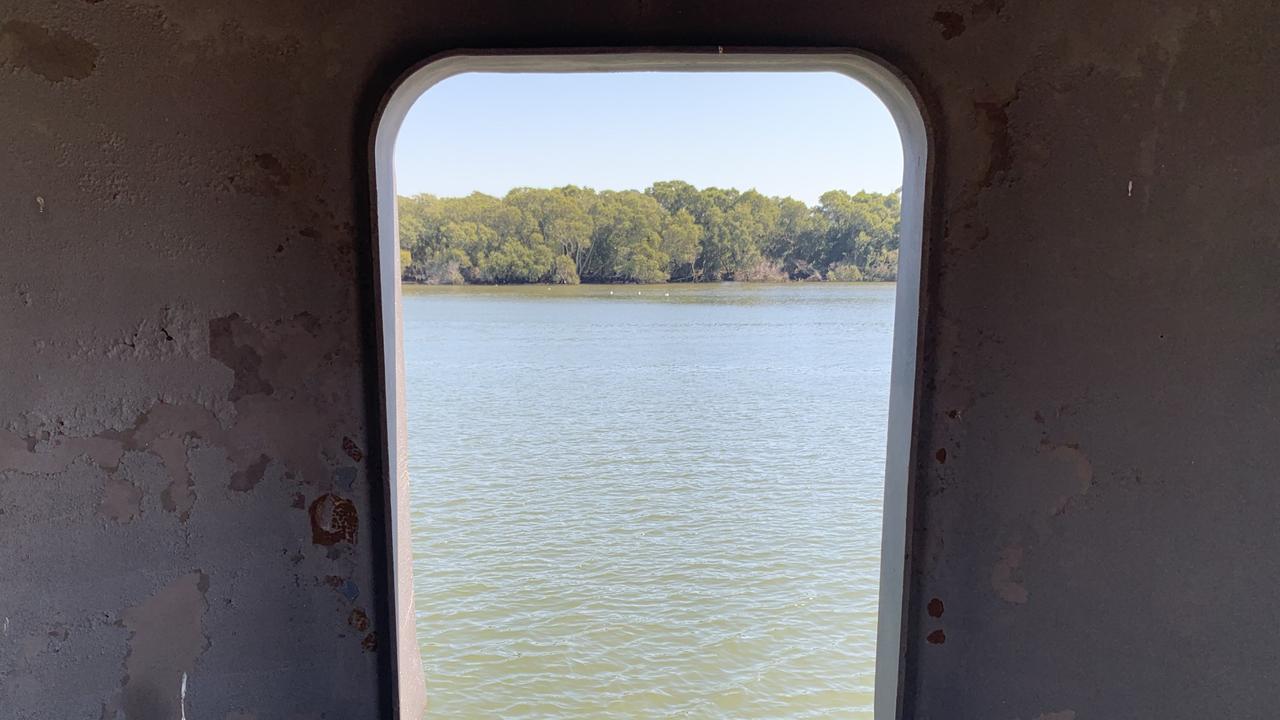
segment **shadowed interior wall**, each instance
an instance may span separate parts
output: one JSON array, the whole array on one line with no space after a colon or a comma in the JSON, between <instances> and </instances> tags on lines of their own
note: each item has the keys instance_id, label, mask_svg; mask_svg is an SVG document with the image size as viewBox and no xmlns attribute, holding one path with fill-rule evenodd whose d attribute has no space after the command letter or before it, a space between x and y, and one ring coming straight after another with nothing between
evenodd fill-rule
<instances>
[{"instance_id":1,"label":"shadowed interior wall","mask_svg":"<svg viewBox=\"0 0 1280 720\"><path fill-rule=\"evenodd\" d=\"M453 48L645 45L775 45L861 47L897 64L923 92L937 142L928 246L903 708L905 717L1014 719L1271 717L1277 704L1274 581L1279 569L1280 380L1280 98L1273 93L1280 70L1280 11L1271 2L933 0L785 3L604 0L588 3L241 0L3 0L0 20L0 544L0 707L5 718L175 719L186 674L188 718L372 718L387 707L388 642L377 437L365 153L374 106L399 72L426 56Z\"/></svg>"}]
</instances>

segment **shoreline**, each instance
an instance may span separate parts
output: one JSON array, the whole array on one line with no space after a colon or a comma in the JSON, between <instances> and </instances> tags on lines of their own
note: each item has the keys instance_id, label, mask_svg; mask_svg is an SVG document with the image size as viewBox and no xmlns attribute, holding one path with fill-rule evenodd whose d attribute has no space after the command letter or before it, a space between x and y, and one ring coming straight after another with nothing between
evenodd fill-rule
<instances>
[{"instance_id":1,"label":"shoreline","mask_svg":"<svg viewBox=\"0 0 1280 720\"><path fill-rule=\"evenodd\" d=\"M639 282L590 282L568 283L532 282L520 283L431 283L401 277L401 286L453 288L466 287L489 288L520 287L631 287L639 286L676 287L690 287L728 285L758 286L773 285L799 286L804 285L872 285L895 284L897 279L883 280L725 280L703 281L672 281L647 283Z\"/></svg>"}]
</instances>

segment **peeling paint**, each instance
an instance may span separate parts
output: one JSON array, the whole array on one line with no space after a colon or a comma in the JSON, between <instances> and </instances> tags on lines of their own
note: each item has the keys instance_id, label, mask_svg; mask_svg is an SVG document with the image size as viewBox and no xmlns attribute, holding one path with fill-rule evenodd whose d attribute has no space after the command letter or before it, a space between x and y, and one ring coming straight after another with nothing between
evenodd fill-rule
<instances>
[{"instance_id":1,"label":"peeling paint","mask_svg":"<svg viewBox=\"0 0 1280 720\"><path fill-rule=\"evenodd\" d=\"M249 343L236 337L247 334L257 336L256 330L241 318L237 312L229 316L216 318L209 322L209 355L224 364L234 372L234 383L227 397L233 402L247 395L258 394L271 395L274 391L272 385L263 379L259 373L263 360L261 354Z\"/></svg>"},{"instance_id":2,"label":"peeling paint","mask_svg":"<svg viewBox=\"0 0 1280 720\"><path fill-rule=\"evenodd\" d=\"M274 153L268 152L250 153L239 161L215 188L221 191L261 198L278 198L285 194L296 181L298 172Z\"/></svg>"},{"instance_id":3,"label":"peeling paint","mask_svg":"<svg viewBox=\"0 0 1280 720\"><path fill-rule=\"evenodd\" d=\"M109 477L104 486L103 497L98 511L104 516L119 523L128 523L138 518L141 512L142 490L124 479Z\"/></svg>"},{"instance_id":4,"label":"peeling paint","mask_svg":"<svg viewBox=\"0 0 1280 720\"><path fill-rule=\"evenodd\" d=\"M981 22L1000 15L1005 7L1007 0L978 0L978 2L973 3L970 8L971 16L977 21Z\"/></svg>"},{"instance_id":5,"label":"peeling paint","mask_svg":"<svg viewBox=\"0 0 1280 720\"><path fill-rule=\"evenodd\" d=\"M1088 493L1093 486L1094 474L1092 463L1076 444L1052 446L1045 453L1053 461L1066 465L1069 474L1061 484L1065 491L1059 495L1051 510L1054 515L1060 515L1068 511L1075 499Z\"/></svg>"},{"instance_id":6,"label":"peeling paint","mask_svg":"<svg viewBox=\"0 0 1280 720\"><path fill-rule=\"evenodd\" d=\"M161 505L168 512L177 514L181 522L186 522L189 518L196 501L193 478L188 464L188 442L197 436L189 433L182 436L166 435L154 439L150 444L150 448L160 456L170 476L170 484L161 492Z\"/></svg>"},{"instance_id":7,"label":"peeling paint","mask_svg":"<svg viewBox=\"0 0 1280 720\"><path fill-rule=\"evenodd\" d=\"M975 102L974 106L981 131L988 138L990 146L987 165L980 183L981 188L991 188L1013 166L1012 145L1012 137L1010 132L1008 110L1013 101L1011 99L1003 102Z\"/></svg>"},{"instance_id":8,"label":"peeling paint","mask_svg":"<svg viewBox=\"0 0 1280 720\"><path fill-rule=\"evenodd\" d=\"M224 429L210 410L199 406L158 404L137 418L133 426L123 431L105 431L93 437L24 438L12 432L0 431L0 469L33 474L59 473L83 458L109 473L117 471L125 452L132 450L150 452L161 459L170 476L170 484L161 494L162 507L186 521L197 499L189 466L189 450L198 443L226 449L236 469L235 487L248 489L261 480L266 468L262 458L275 459L280 453L286 466L312 483L331 475L318 449L310 440L310 435L321 431L305 406L272 400L262 406L245 397L235 425ZM282 425L278 419L288 416L292 421Z\"/></svg>"},{"instance_id":9,"label":"peeling paint","mask_svg":"<svg viewBox=\"0 0 1280 720\"><path fill-rule=\"evenodd\" d=\"M1001 552L1000 558L993 568L991 576L991 585L998 597L1007 602L1015 604L1025 604L1028 600L1029 596L1019 577L1015 577L1023 561L1024 551L1020 546L1006 546Z\"/></svg>"},{"instance_id":10,"label":"peeling paint","mask_svg":"<svg viewBox=\"0 0 1280 720\"><path fill-rule=\"evenodd\" d=\"M206 601L209 579L203 572L193 572L178 578L135 607L127 609L122 613L122 622L131 632L124 662L124 678L118 703L111 708L120 711L128 718L165 718L180 717L182 711L178 689L181 685L183 676L194 671L197 658L210 646L203 632L203 618L208 606Z\"/></svg>"},{"instance_id":11,"label":"peeling paint","mask_svg":"<svg viewBox=\"0 0 1280 720\"><path fill-rule=\"evenodd\" d=\"M106 436L86 438L57 437L44 440L33 437L23 438L12 432L0 431L0 469L35 474L42 474L60 472L78 459L85 458L106 471L113 471L118 467L125 449L120 440Z\"/></svg>"},{"instance_id":12,"label":"peeling paint","mask_svg":"<svg viewBox=\"0 0 1280 720\"><path fill-rule=\"evenodd\" d=\"M263 478L268 466L271 462L271 458L263 454L244 469L235 471L232 476L229 489L239 492L247 492L253 489Z\"/></svg>"},{"instance_id":13,"label":"peeling paint","mask_svg":"<svg viewBox=\"0 0 1280 720\"><path fill-rule=\"evenodd\" d=\"M941 10L934 13L933 20L936 24L940 26L942 36L945 40L949 40L958 37L964 33L966 26L964 16L956 12Z\"/></svg>"},{"instance_id":14,"label":"peeling paint","mask_svg":"<svg viewBox=\"0 0 1280 720\"><path fill-rule=\"evenodd\" d=\"M585 44L619 12L608 3L484 13L454 2L432 7L446 38L397 5L398 23L364 5L168 3L28 3L0 18L0 109L8 152L0 212L12 241L0 266L0 534L4 535L0 711L28 718L178 719L181 672L189 673L188 717L212 720L376 715L379 667L348 620L354 592L373 597L374 542L352 547L333 498L320 503L318 530L340 561L326 559L306 510L332 492L363 514L382 510L367 494L379 479L338 469L368 460L369 393L365 180L352 175L367 136L349 99L364 96L387 48L440 47L465 37L513 37L548 30L569 44ZM912 566L913 639L940 629L929 594L946 600L947 644L906 647L904 689L915 716L1048 719L1119 717L1138 706L1154 717L1269 717L1268 681L1271 540L1276 392L1275 144L1276 6L1264 2L1006 3L996 0L863 4L832 13L833 3L741 7L715 0L700 8L649 7L642 35L816 42L878 49L922 85L937 143L921 341L917 471ZM215 582L199 626L213 644L191 662L203 639L191 633L200 592L180 577L199 566ZM1216 659L1223 692L1205 691L1202 659ZM380 518L362 517L368 536L381 538ZM272 459L255 485L249 471L264 455ZM160 458L134 473L135 452ZM237 473L252 492L227 490ZM961 677L964 692L936 692ZM619 44L645 41L624 28Z\"/></svg>"},{"instance_id":15,"label":"peeling paint","mask_svg":"<svg viewBox=\"0 0 1280 720\"><path fill-rule=\"evenodd\" d=\"M19 20L10 20L0 25L0 62L29 70L49 81L56 83L68 80L82 80L93 74L99 55L98 47L61 30L51 30L36 24ZM41 198L41 213L45 207Z\"/></svg>"}]
</instances>

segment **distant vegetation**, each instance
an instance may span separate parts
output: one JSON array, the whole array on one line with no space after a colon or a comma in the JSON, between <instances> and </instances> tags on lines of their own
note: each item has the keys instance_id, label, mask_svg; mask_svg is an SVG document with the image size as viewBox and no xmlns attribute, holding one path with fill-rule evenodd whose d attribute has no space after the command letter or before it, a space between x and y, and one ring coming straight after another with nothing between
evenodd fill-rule
<instances>
[{"instance_id":1,"label":"distant vegetation","mask_svg":"<svg viewBox=\"0 0 1280 720\"><path fill-rule=\"evenodd\" d=\"M583 283L659 283L663 282L813 280L895 280L899 245L900 193L850 193L834 190L823 194L814 208L792 198L767 197L753 190L699 189L685 182L668 180L641 191L597 191L573 186L551 189L515 188L502 199L478 193L457 199L425 195L400 198L400 242L410 259L404 268L404 280L434 284Z\"/></svg>"}]
</instances>

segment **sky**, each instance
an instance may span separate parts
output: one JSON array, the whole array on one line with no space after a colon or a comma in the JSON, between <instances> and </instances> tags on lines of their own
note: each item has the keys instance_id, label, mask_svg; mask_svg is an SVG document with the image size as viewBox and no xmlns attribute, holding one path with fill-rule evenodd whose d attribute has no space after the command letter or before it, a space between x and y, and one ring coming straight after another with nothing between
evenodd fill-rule
<instances>
[{"instance_id":1,"label":"sky","mask_svg":"<svg viewBox=\"0 0 1280 720\"><path fill-rule=\"evenodd\" d=\"M766 195L790 196L813 205L826 190L889 192L901 186L903 162L900 137L885 105L859 82L837 73L468 73L451 77L428 90L411 108L397 140L394 160L398 195L464 196L475 190L500 197L513 187L555 187L570 184L602 190L642 189L659 180L684 180L696 186L753 188Z\"/></svg>"}]
</instances>

